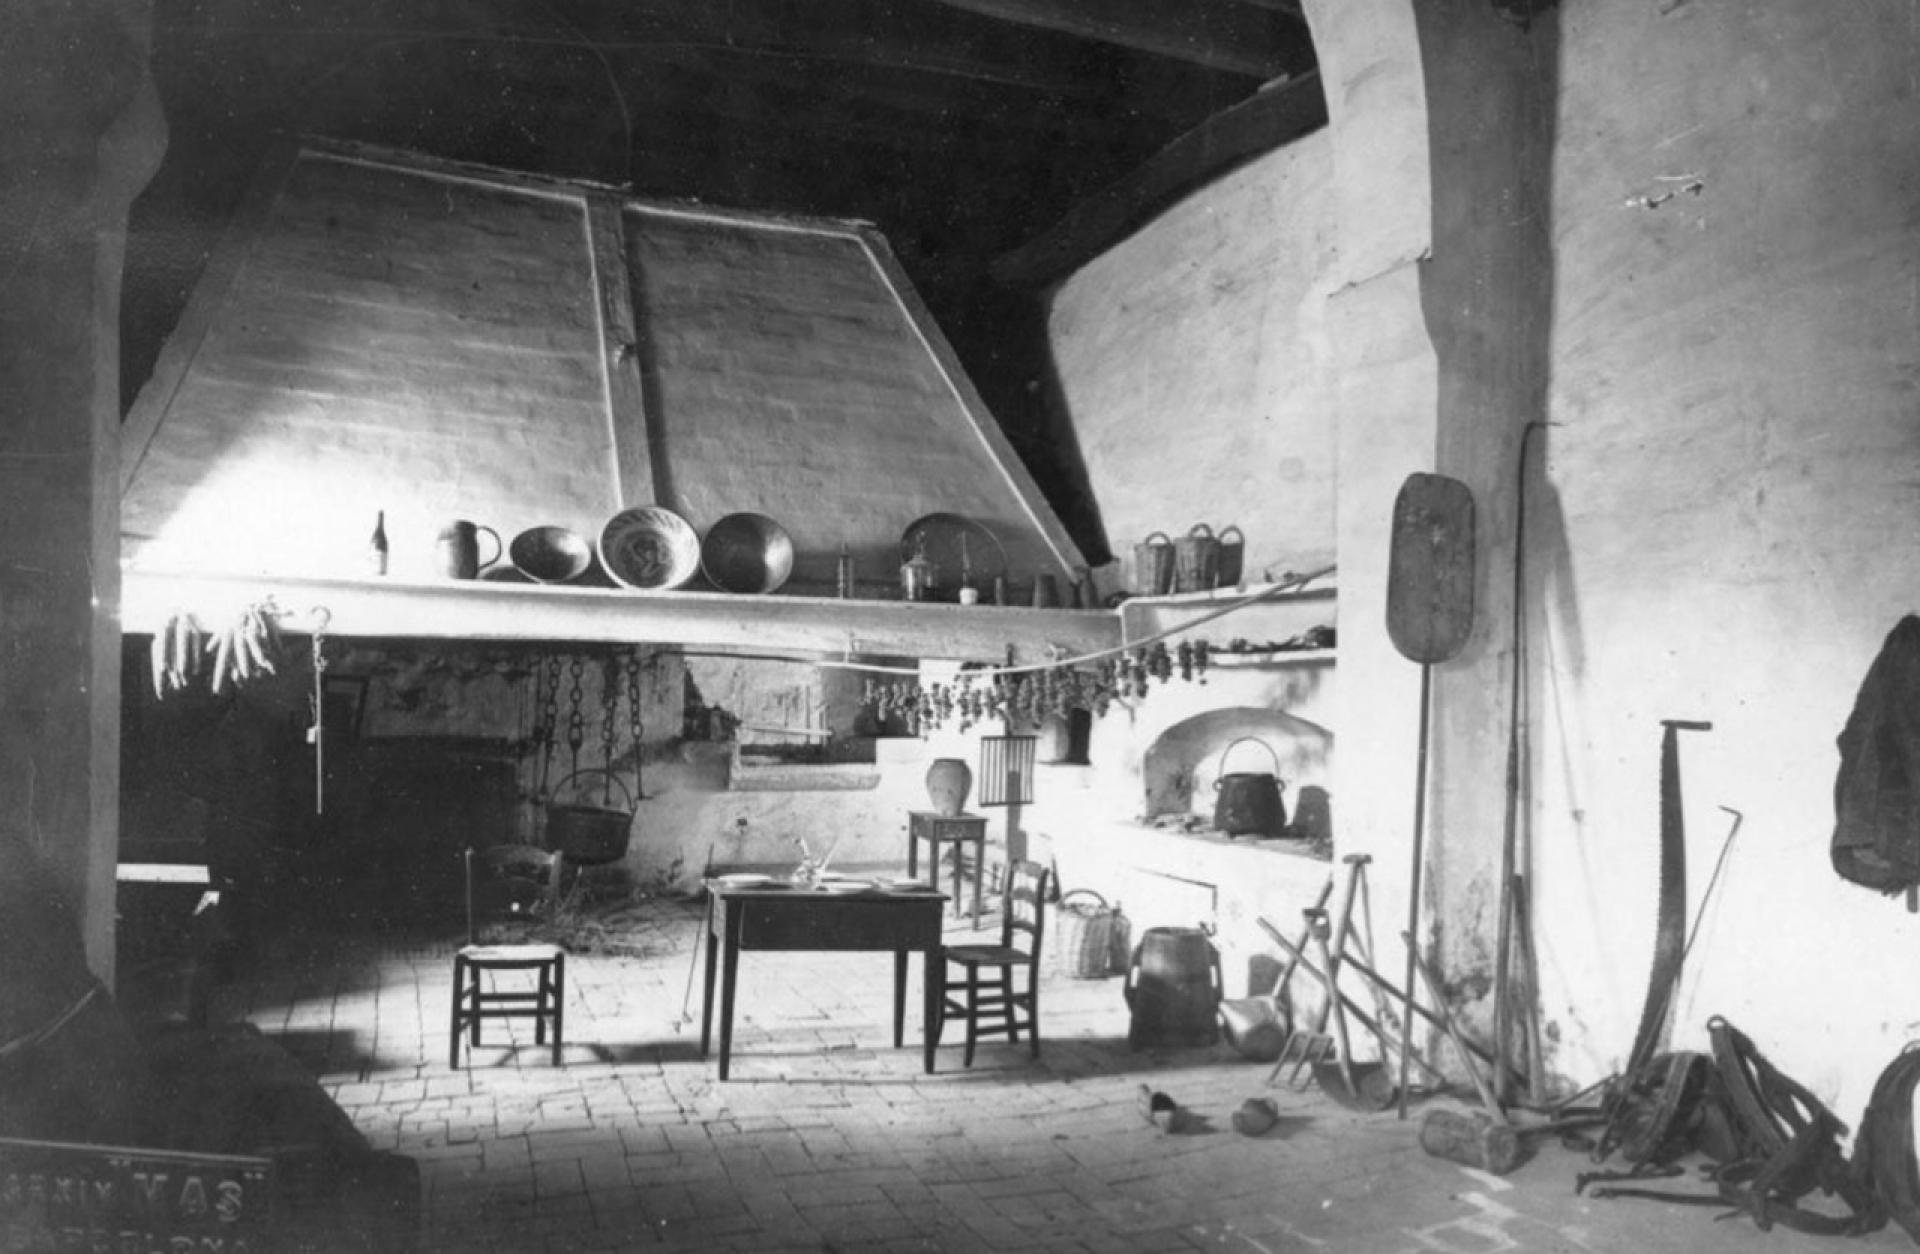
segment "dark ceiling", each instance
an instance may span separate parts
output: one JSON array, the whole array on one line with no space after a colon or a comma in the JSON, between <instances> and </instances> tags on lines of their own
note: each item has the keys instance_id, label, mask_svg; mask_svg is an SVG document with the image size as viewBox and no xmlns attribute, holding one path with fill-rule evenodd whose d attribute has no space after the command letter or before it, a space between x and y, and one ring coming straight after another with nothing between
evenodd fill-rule
<instances>
[{"instance_id":1,"label":"dark ceiling","mask_svg":"<svg viewBox=\"0 0 1920 1254\"><path fill-rule=\"evenodd\" d=\"M167 160L133 212L127 276L123 381L129 401L147 375L225 219L276 134L312 134L398 147L456 160L613 185L646 197L862 219L879 226L1022 452L1042 438L1037 294L1184 191L1325 122L1313 49L1297 0L155 0L154 67L171 129Z\"/></svg>"}]
</instances>

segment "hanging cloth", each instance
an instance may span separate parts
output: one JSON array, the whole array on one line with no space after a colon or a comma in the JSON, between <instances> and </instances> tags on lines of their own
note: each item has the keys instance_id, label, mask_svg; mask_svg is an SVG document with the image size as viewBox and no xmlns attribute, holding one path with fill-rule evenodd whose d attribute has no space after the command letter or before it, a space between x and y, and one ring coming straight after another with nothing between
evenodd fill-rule
<instances>
[{"instance_id":1,"label":"hanging cloth","mask_svg":"<svg viewBox=\"0 0 1920 1254\"><path fill-rule=\"evenodd\" d=\"M1861 685L1852 712L1838 738L1840 762L1835 782L1835 826L1831 846L1833 868L1843 878L1890 895L1920 886L1920 809L1914 790L1920 782L1920 618L1908 614L1891 631Z\"/></svg>"}]
</instances>

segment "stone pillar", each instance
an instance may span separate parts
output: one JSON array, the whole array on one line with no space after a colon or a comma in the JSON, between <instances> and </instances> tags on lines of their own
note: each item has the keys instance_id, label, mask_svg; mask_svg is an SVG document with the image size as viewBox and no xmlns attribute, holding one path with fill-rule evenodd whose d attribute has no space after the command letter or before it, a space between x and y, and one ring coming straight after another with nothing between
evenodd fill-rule
<instances>
[{"instance_id":1,"label":"stone pillar","mask_svg":"<svg viewBox=\"0 0 1920 1254\"><path fill-rule=\"evenodd\" d=\"M120 289L129 205L156 169L166 141L160 103L149 73L149 0L24 0L12 8L0 47L0 851L36 853L80 921L90 967L111 980L119 776L118 367Z\"/></svg>"},{"instance_id":2,"label":"stone pillar","mask_svg":"<svg viewBox=\"0 0 1920 1254\"><path fill-rule=\"evenodd\" d=\"M1413 0L1309 0L1305 6L1325 84L1333 143L1340 265L1328 296L1329 340L1336 348L1338 422L1336 527L1339 597L1339 652L1333 794L1340 851L1373 854L1369 875L1376 913L1374 942L1397 971L1406 906L1418 738L1420 667L1398 655L1386 633L1385 610L1392 506L1407 474L1438 469L1438 364L1423 310L1421 268L1433 246L1427 86Z\"/></svg>"}]
</instances>

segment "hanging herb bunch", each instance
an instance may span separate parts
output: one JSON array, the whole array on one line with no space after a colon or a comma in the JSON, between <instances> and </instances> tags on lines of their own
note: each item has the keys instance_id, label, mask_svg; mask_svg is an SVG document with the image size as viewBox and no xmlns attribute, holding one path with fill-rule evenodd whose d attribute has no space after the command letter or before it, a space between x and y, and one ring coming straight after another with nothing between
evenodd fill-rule
<instances>
[{"instance_id":1,"label":"hanging herb bunch","mask_svg":"<svg viewBox=\"0 0 1920 1254\"><path fill-rule=\"evenodd\" d=\"M1063 717L1080 708L1103 717L1115 703L1126 704L1145 699L1155 685L1169 682L1176 673L1184 681L1205 683L1210 648L1205 641L1181 642L1171 650L1163 641L1133 648L1098 659L1028 671L962 670L953 682L924 685L914 680L888 682L868 680L864 700L878 718L903 718L912 733L957 721L962 733L988 719L1013 719L1033 726L1049 716Z\"/></svg>"}]
</instances>

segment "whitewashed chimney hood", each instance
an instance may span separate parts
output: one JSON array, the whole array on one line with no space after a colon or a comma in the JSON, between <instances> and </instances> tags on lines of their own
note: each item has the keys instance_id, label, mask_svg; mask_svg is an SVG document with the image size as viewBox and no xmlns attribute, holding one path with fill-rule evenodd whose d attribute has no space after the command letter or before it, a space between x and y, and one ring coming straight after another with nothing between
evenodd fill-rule
<instances>
[{"instance_id":1,"label":"whitewashed chimney hood","mask_svg":"<svg viewBox=\"0 0 1920 1254\"><path fill-rule=\"evenodd\" d=\"M126 631L150 630L177 607L272 594L282 606L327 605L338 630L391 635L648 640L1001 658L1010 645L1084 652L1119 640L1112 613L891 603L903 529L927 513L962 514L992 530L1018 583L1046 572L1065 582L1084 560L1009 445L881 238L868 225L638 201L613 189L527 177L364 147L306 139L274 155L215 252L124 427L122 456ZM702 531L728 513L763 513L789 531L796 551L793 575L777 596L743 597L720 592L450 583L433 571L434 538L449 519L471 519L507 538L540 524L569 527L591 542L611 516L632 505L664 505ZM835 563L845 545L873 599L834 600ZM381 510L391 549L387 575L367 574L367 539Z\"/></svg>"}]
</instances>

